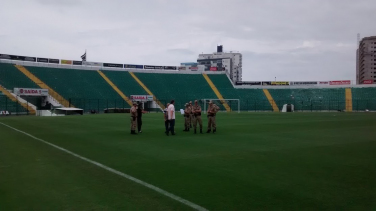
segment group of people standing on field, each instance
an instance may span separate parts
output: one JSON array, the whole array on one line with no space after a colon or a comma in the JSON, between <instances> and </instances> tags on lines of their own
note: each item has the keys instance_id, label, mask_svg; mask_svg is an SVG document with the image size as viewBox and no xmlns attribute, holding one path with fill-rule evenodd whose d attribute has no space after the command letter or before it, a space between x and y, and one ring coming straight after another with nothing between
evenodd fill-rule
<instances>
[{"instance_id":1,"label":"group of people standing on field","mask_svg":"<svg viewBox=\"0 0 376 211\"><path fill-rule=\"evenodd\" d=\"M143 111L142 105L141 103L133 102L133 105L130 110L131 118L131 134L137 134L136 131L136 127L137 125L138 133L142 133L141 129L142 125L142 114L147 112Z\"/></svg>"},{"instance_id":2,"label":"group of people standing on field","mask_svg":"<svg viewBox=\"0 0 376 211\"><path fill-rule=\"evenodd\" d=\"M200 126L200 132L202 135L202 128L203 130L202 121L202 117L201 119L202 111L201 106L199 105L196 99L193 106L191 101L185 104L184 115L184 125L185 129L183 131L189 132L193 122L194 134L198 133L197 132L197 122ZM168 137L169 134L175 135L175 101L173 100L169 103L167 103L166 107L163 111L164 115L165 127L165 133ZM141 115L146 112L142 110L142 105L137 105L137 103L133 101L133 105L130 110L131 118L131 134L136 134L136 125L138 125L138 133L141 133L142 120ZM210 100L207 112L208 124L207 133L210 133L213 128L213 133L217 132L216 131L216 119L215 121L216 114L220 108L211 101Z\"/></svg>"},{"instance_id":3,"label":"group of people standing on field","mask_svg":"<svg viewBox=\"0 0 376 211\"><path fill-rule=\"evenodd\" d=\"M197 132L197 123L199 123L200 127L200 132L202 135L202 117L201 119L202 111L201 106L199 105L197 100L196 99L193 106L191 100L190 102L185 104L184 116L185 118L184 125L185 129L182 131L186 131L186 132L190 131L190 128L192 128L192 124L193 122L194 134L198 133ZM213 133L217 132L216 131L216 123L215 118L216 114L219 110L219 107L211 102L210 100L207 113L208 119L208 124L207 133L210 133L212 128L213 128Z\"/></svg>"}]
</instances>

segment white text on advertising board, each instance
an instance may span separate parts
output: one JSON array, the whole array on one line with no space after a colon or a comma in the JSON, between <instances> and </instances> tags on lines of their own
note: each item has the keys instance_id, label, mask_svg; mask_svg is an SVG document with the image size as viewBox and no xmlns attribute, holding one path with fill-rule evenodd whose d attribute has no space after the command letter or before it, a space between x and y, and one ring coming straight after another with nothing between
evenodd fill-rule
<instances>
[{"instance_id":1,"label":"white text on advertising board","mask_svg":"<svg viewBox=\"0 0 376 211\"><path fill-rule=\"evenodd\" d=\"M151 95L132 95L130 96L131 100L136 101L151 101L153 100L153 96Z\"/></svg>"},{"instance_id":2,"label":"white text on advertising board","mask_svg":"<svg viewBox=\"0 0 376 211\"><path fill-rule=\"evenodd\" d=\"M0 111L0 115L6 115L4 116L9 115L11 114L7 111Z\"/></svg>"},{"instance_id":3,"label":"white text on advertising board","mask_svg":"<svg viewBox=\"0 0 376 211\"><path fill-rule=\"evenodd\" d=\"M14 92L16 95L31 96L48 96L48 89L39 89L23 88L14 88Z\"/></svg>"},{"instance_id":4,"label":"white text on advertising board","mask_svg":"<svg viewBox=\"0 0 376 211\"><path fill-rule=\"evenodd\" d=\"M349 80L344 80L342 81L330 81L330 85L350 85L351 83L351 81Z\"/></svg>"}]
</instances>

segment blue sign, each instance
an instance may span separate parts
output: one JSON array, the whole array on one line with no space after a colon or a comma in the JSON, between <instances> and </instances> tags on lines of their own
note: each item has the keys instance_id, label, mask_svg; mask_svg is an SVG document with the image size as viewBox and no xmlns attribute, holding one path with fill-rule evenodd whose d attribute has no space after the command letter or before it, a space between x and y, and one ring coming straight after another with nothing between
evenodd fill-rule
<instances>
[{"instance_id":1,"label":"blue sign","mask_svg":"<svg viewBox=\"0 0 376 211\"><path fill-rule=\"evenodd\" d=\"M124 68L140 69L143 69L143 65L138 65L128 64L124 64Z\"/></svg>"},{"instance_id":2,"label":"blue sign","mask_svg":"<svg viewBox=\"0 0 376 211\"><path fill-rule=\"evenodd\" d=\"M198 63L196 62L189 62L185 63L181 63L181 66L195 66L196 64L196 67Z\"/></svg>"}]
</instances>

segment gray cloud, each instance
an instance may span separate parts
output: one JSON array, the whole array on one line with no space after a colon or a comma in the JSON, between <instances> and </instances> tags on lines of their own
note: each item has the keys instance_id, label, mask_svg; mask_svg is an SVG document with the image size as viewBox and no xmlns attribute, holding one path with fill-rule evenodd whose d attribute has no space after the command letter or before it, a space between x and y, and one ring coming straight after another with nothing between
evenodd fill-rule
<instances>
[{"instance_id":1,"label":"gray cloud","mask_svg":"<svg viewBox=\"0 0 376 211\"><path fill-rule=\"evenodd\" d=\"M355 64L356 34L360 33L364 36L374 35L374 20L376 20L376 2L372 0L355 1L351 0L307 0L303 1L295 0L205 0L184 0L178 1L168 0L130 1L114 0L110 1L84 0L77 1L43 0L26 1L16 0L2 0L0 10L0 17L2 21L0 45L2 53L71 59L78 59L86 48L89 60L110 62L164 65L177 65L181 62L195 61L199 53L209 53L214 52L217 44L223 44L225 51L239 51L243 53L243 80L272 80L276 77L282 80L316 80L355 79Z\"/></svg>"}]
</instances>

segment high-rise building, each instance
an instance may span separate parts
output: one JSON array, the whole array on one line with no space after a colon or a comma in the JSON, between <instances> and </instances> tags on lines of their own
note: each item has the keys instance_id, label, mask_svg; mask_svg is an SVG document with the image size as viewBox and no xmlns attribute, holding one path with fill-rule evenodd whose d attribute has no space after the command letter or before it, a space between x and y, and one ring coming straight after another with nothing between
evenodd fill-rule
<instances>
[{"instance_id":1,"label":"high-rise building","mask_svg":"<svg viewBox=\"0 0 376 211\"><path fill-rule=\"evenodd\" d=\"M226 73L234 84L238 81L242 81L242 55L241 53L227 52L223 52L223 46L221 46L223 45L217 46L217 52L212 54L199 54L199 56L197 60L198 65L204 65L205 67L205 71L225 71Z\"/></svg>"},{"instance_id":2,"label":"high-rise building","mask_svg":"<svg viewBox=\"0 0 376 211\"><path fill-rule=\"evenodd\" d=\"M359 48L357 49L356 56L357 57L356 62L356 83L359 84L372 84L376 83L376 36L372 36L370 37L366 37L361 40L359 44Z\"/></svg>"}]
</instances>

